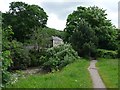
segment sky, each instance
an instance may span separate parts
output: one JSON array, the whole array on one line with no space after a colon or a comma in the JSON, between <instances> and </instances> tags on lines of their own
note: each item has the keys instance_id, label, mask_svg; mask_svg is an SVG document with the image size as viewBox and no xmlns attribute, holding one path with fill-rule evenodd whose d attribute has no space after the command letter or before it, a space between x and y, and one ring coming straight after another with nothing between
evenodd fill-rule
<instances>
[{"instance_id":1,"label":"sky","mask_svg":"<svg viewBox=\"0 0 120 90\"><path fill-rule=\"evenodd\" d=\"M78 6L86 6L84 7L94 6L94 5L104 9L108 15L107 16L108 19L111 20L112 24L116 26L117 28L118 26L118 4L119 0L0 0L0 11L5 12L9 10L9 3L15 1L20 1L24 2L28 4L35 4L40 6L41 7L42 7L49 17L48 16L47 26L51 28L56 28L54 29L62 30L64 29L66 24L67 16L73 12L73 11L77 9Z\"/></svg>"}]
</instances>

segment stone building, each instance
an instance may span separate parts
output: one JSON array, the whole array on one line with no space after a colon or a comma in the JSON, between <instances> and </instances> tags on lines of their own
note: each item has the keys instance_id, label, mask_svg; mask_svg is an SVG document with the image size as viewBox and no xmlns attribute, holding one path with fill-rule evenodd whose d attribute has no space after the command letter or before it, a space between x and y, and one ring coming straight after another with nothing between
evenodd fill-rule
<instances>
[{"instance_id":1,"label":"stone building","mask_svg":"<svg viewBox=\"0 0 120 90\"><path fill-rule=\"evenodd\" d=\"M53 37L49 37L51 38L46 42L45 47L47 48L54 47L59 45L64 44L63 40L60 38L56 36L51 36ZM38 50L38 45L36 44L32 44L34 45L28 45L24 47L28 50L33 49Z\"/></svg>"},{"instance_id":2,"label":"stone building","mask_svg":"<svg viewBox=\"0 0 120 90\"><path fill-rule=\"evenodd\" d=\"M63 40L60 38L56 36L52 36L52 45L53 47L56 46L63 44Z\"/></svg>"}]
</instances>

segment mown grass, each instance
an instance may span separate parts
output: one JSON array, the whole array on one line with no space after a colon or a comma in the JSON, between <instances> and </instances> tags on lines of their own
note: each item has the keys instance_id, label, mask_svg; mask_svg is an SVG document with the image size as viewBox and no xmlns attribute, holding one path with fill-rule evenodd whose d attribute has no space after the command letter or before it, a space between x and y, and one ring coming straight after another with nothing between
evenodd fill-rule
<instances>
[{"instance_id":1,"label":"mown grass","mask_svg":"<svg viewBox=\"0 0 120 90\"><path fill-rule=\"evenodd\" d=\"M89 61L83 59L81 60L80 60L68 65L61 71L53 73L45 74L46 75L42 75L36 74L38 75L32 75L25 78L21 78L19 81L12 85L9 85L8 88L92 88L92 81L90 77L89 73L87 69L89 65Z\"/></svg>"},{"instance_id":2,"label":"mown grass","mask_svg":"<svg viewBox=\"0 0 120 90\"><path fill-rule=\"evenodd\" d=\"M107 88L118 88L118 59L107 59L99 58L99 60L97 64L98 70L100 75L103 80L103 81L105 84Z\"/></svg>"}]
</instances>

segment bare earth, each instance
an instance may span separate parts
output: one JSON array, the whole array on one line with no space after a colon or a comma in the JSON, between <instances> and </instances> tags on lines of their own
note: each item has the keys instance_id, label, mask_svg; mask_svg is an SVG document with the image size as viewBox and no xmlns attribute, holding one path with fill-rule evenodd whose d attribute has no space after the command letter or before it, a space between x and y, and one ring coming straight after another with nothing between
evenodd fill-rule
<instances>
[{"instance_id":1,"label":"bare earth","mask_svg":"<svg viewBox=\"0 0 120 90\"><path fill-rule=\"evenodd\" d=\"M21 71L25 74L31 75L30 74L32 75L33 74L39 74L37 73L41 74L45 74L47 72L45 72L39 67L30 67L32 68L28 68L27 70L23 70Z\"/></svg>"},{"instance_id":2,"label":"bare earth","mask_svg":"<svg viewBox=\"0 0 120 90\"><path fill-rule=\"evenodd\" d=\"M90 66L88 68L89 71L93 82L93 87L97 89L97 90L101 88L102 88L102 90L104 89L105 90L106 90L106 88L101 78L100 77L100 76L97 69L95 65L97 61L98 60L93 60L90 62Z\"/></svg>"}]
</instances>

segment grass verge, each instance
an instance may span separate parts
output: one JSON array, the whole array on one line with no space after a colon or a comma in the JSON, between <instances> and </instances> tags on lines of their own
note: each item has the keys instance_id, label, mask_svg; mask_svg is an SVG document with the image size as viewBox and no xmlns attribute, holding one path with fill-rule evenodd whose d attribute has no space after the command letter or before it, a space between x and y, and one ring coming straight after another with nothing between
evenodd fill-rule
<instances>
[{"instance_id":1,"label":"grass verge","mask_svg":"<svg viewBox=\"0 0 120 90\"><path fill-rule=\"evenodd\" d=\"M118 59L106 59L101 58L97 59L99 60L97 64L98 70L100 75L103 80L103 81L105 84L107 88L118 88Z\"/></svg>"},{"instance_id":2,"label":"grass verge","mask_svg":"<svg viewBox=\"0 0 120 90\"><path fill-rule=\"evenodd\" d=\"M53 73L45 74L46 75L42 75L36 74L38 75L32 75L25 78L20 78L20 80L17 80L19 81L15 83L15 84L7 86L7 88L92 88L92 81L90 77L89 73L87 69L89 65L89 61L88 61L84 59L80 60L79 60L73 63L68 65L61 71Z\"/></svg>"}]
</instances>

